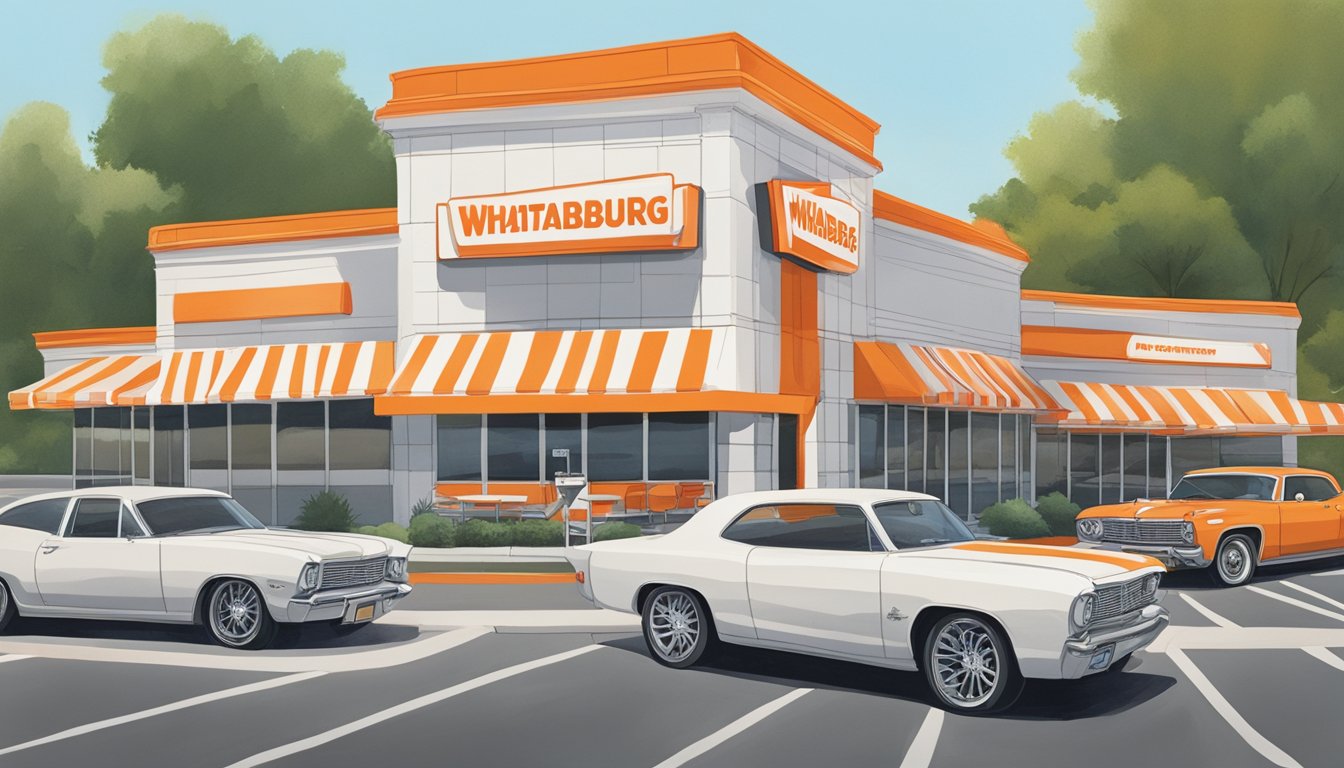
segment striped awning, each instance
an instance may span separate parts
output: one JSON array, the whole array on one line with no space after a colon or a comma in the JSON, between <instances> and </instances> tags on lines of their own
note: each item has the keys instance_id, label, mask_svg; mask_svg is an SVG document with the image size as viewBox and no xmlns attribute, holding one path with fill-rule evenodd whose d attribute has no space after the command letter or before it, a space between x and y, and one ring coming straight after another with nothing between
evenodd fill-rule
<instances>
[{"instance_id":1,"label":"striped awning","mask_svg":"<svg viewBox=\"0 0 1344 768\"><path fill-rule=\"evenodd\" d=\"M649 394L698 392L728 388L720 381L725 333L720 329L682 329L662 330L527 331L423 335L409 341L387 395L394 397L428 396Z\"/></svg>"},{"instance_id":2,"label":"striped awning","mask_svg":"<svg viewBox=\"0 0 1344 768\"><path fill-rule=\"evenodd\" d=\"M1157 431L1178 434L1344 434L1344 404L1298 400L1285 392L1277 390L1201 387L1146 386L1087 382L1045 381L1044 385L1069 412L1057 425L1072 429Z\"/></svg>"},{"instance_id":3,"label":"striped awning","mask_svg":"<svg viewBox=\"0 0 1344 768\"><path fill-rule=\"evenodd\" d=\"M160 372L160 361L158 355L115 355L89 358L59 371L31 385L9 393L9 405L12 410L43 409L54 409L135 404L155 382Z\"/></svg>"},{"instance_id":4,"label":"striped awning","mask_svg":"<svg viewBox=\"0 0 1344 768\"><path fill-rule=\"evenodd\" d=\"M861 341L854 343L855 368L854 399L1007 411L1052 412L1059 409L1050 394L1014 360L976 350L887 342Z\"/></svg>"},{"instance_id":5,"label":"striped awning","mask_svg":"<svg viewBox=\"0 0 1344 768\"><path fill-rule=\"evenodd\" d=\"M161 375L146 394L145 404L154 405L288 400L379 395L385 392L394 368L394 341L293 344L175 351L167 355Z\"/></svg>"}]
</instances>

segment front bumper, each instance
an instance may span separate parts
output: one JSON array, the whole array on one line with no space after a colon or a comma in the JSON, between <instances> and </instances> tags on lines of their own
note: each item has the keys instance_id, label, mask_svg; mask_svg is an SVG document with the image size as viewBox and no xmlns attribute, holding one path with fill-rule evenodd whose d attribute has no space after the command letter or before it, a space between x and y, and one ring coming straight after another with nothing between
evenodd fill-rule
<instances>
[{"instance_id":1,"label":"front bumper","mask_svg":"<svg viewBox=\"0 0 1344 768\"><path fill-rule=\"evenodd\" d=\"M1082 542L1090 548L1144 555L1157 559L1170 569L1201 568L1207 567L1212 562L1205 558L1203 548L1197 545L1181 546L1145 545L1110 542Z\"/></svg>"},{"instance_id":2,"label":"front bumper","mask_svg":"<svg viewBox=\"0 0 1344 768\"><path fill-rule=\"evenodd\" d=\"M1066 642L1062 659L1061 678L1073 679L1107 670L1118 661L1149 645L1169 622L1168 612L1157 603L1146 606L1118 624L1104 625L1088 632L1081 637Z\"/></svg>"},{"instance_id":3,"label":"front bumper","mask_svg":"<svg viewBox=\"0 0 1344 768\"><path fill-rule=\"evenodd\" d=\"M289 600L287 608L287 622L309 622L338 620L344 624L375 620L393 609L398 602L412 591L412 587L405 583L385 581L373 585L321 592ZM372 612L364 611L362 615L360 609L372 606Z\"/></svg>"}]
</instances>

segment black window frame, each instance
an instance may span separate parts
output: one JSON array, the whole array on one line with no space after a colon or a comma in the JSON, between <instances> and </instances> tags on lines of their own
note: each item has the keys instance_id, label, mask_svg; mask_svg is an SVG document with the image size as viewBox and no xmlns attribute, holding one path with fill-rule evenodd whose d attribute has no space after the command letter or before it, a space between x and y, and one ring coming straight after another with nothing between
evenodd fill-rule
<instances>
[{"instance_id":1,"label":"black window frame","mask_svg":"<svg viewBox=\"0 0 1344 768\"><path fill-rule=\"evenodd\" d=\"M1312 481L1321 483L1324 487L1330 491L1330 495L1320 498L1314 498L1304 492L1303 502L1319 502L1326 501L1340 495L1339 490L1334 487L1328 479L1317 475L1302 474L1285 476L1283 483L1283 492L1282 497L1284 502L1295 502L1295 494L1301 491L1296 490L1290 491L1288 485L1294 481Z\"/></svg>"},{"instance_id":2,"label":"black window frame","mask_svg":"<svg viewBox=\"0 0 1344 768\"><path fill-rule=\"evenodd\" d=\"M121 518L126 504L121 498L109 496L86 496L76 498L72 507L68 512L61 537L68 539L116 539L120 537ZM119 506L116 515L116 528L112 536L83 536L74 534L75 525L78 519L80 505L92 501L113 501Z\"/></svg>"},{"instance_id":3,"label":"black window frame","mask_svg":"<svg viewBox=\"0 0 1344 768\"><path fill-rule=\"evenodd\" d=\"M735 516L732 521L721 530L719 535L723 540L754 547L765 547L777 550L795 550L841 552L889 552L890 550L877 532L870 516L862 505L853 503L839 503L816 501L791 502L756 504ZM832 507L836 509L838 518L840 509L852 509L857 511L864 522L867 536L867 543L864 549L805 546L791 546L748 541L732 538L727 534L748 515L757 510L779 506L796 507L814 506L821 507Z\"/></svg>"}]
</instances>

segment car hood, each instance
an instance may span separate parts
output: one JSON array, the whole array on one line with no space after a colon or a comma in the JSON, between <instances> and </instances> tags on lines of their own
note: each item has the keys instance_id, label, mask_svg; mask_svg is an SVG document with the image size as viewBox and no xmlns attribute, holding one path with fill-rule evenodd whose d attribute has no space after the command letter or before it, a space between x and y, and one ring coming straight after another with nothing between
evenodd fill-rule
<instances>
[{"instance_id":1,"label":"car hood","mask_svg":"<svg viewBox=\"0 0 1344 768\"><path fill-rule=\"evenodd\" d=\"M1199 499L1195 500L1137 500L1129 503L1104 505L1089 508L1080 513L1079 518L1111 518L1157 520L1185 519L1197 514L1226 511L1230 506L1270 503L1239 500L1220 500Z\"/></svg>"},{"instance_id":2,"label":"car hood","mask_svg":"<svg viewBox=\"0 0 1344 768\"><path fill-rule=\"evenodd\" d=\"M1090 549L1024 544L1008 542L975 541L955 544L937 548L899 553L902 558L931 559L952 559L971 562L1040 568L1075 574L1095 581L1121 576L1127 573L1154 567L1165 570L1159 561L1150 557L1119 552L1102 552Z\"/></svg>"},{"instance_id":3,"label":"car hood","mask_svg":"<svg viewBox=\"0 0 1344 768\"><path fill-rule=\"evenodd\" d=\"M392 553L391 542L377 537L349 534L297 531L278 529L228 531L209 534L210 540L226 540L233 543L243 543L260 547L285 549L310 554L325 560L382 556ZM178 541L199 540L199 537L182 537Z\"/></svg>"}]
</instances>

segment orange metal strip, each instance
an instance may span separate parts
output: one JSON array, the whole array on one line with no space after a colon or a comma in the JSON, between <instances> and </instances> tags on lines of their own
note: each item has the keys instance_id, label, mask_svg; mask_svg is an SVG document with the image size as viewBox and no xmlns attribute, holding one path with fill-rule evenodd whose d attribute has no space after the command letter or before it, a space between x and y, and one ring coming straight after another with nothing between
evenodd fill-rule
<instances>
[{"instance_id":1,"label":"orange metal strip","mask_svg":"<svg viewBox=\"0 0 1344 768\"><path fill-rule=\"evenodd\" d=\"M1256 314L1300 318L1300 314L1295 303L1265 301L1156 298L1113 296L1034 290L1027 289L1021 292L1023 300L1099 308L1154 311L1168 311L1234 314Z\"/></svg>"},{"instance_id":2,"label":"orange metal strip","mask_svg":"<svg viewBox=\"0 0 1344 768\"><path fill-rule=\"evenodd\" d=\"M713 390L712 391L633 394L510 395L504 394L471 397L458 395L424 396L383 396L375 399L375 412L381 415L417 415L447 413L477 414L522 413L591 413L708 411L716 412L811 414L815 407L815 399L808 396Z\"/></svg>"},{"instance_id":3,"label":"orange metal strip","mask_svg":"<svg viewBox=\"0 0 1344 768\"><path fill-rule=\"evenodd\" d=\"M437 395L451 395L455 390L465 368L466 363L480 338L478 334L465 334L459 337L456 345L434 386L432 391Z\"/></svg>"},{"instance_id":4,"label":"orange metal strip","mask_svg":"<svg viewBox=\"0 0 1344 768\"><path fill-rule=\"evenodd\" d=\"M556 387L556 394L568 394L576 391L579 377L591 343L593 331L579 331L574 333L566 360Z\"/></svg>"},{"instance_id":5,"label":"orange metal strip","mask_svg":"<svg viewBox=\"0 0 1344 768\"><path fill-rule=\"evenodd\" d=\"M645 331L641 337L629 379L624 389L630 393L643 393L651 391L653 382L669 335L667 331Z\"/></svg>"},{"instance_id":6,"label":"orange metal strip","mask_svg":"<svg viewBox=\"0 0 1344 768\"><path fill-rule=\"evenodd\" d=\"M563 331L538 331L534 335L523 369L520 375L516 389L517 393L539 393L555 359L556 353L563 337Z\"/></svg>"},{"instance_id":7,"label":"orange metal strip","mask_svg":"<svg viewBox=\"0 0 1344 768\"><path fill-rule=\"evenodd\" d=\"M713 333L710 329L693 329L690 333L683 358L677 385L677 392L698 391L702 389L708 368L708 361Z\"/></svg>"},{"instance_id":8,"label":"orange metal strip","mask_svg":"<svg viewBox=\"0 0 1344 768\"><path fill-rule=\"evenodd\" d=\"M166 225L150 228L148 236L148 249L155 252L197 248L341 237L356 237L398 233L397 212L395 208L334 211L270 217Z\"/></svg>"},{"instance_id":9,"label":"orange metal strip","mask_svg":"<svg viewBox=\"0 0 1344 768\"><path fill-rule=\"evenodd\" d=\"M479 395L490 394L498 374L509 343L512 336L512 332L496 332L488 335L485 346L472 373L466 389L468 395Z\"/></svg>"},{"instance_id":10,"label":"orange metal strip","mask_svg":"<svg viewBox=\"0 0 1344 768\"><path fill-rule=\"evenodd\" d=\"M176 323L216 322L339 314L350 315L353 309L350 283L345 282L319 284L183 293L175 294L173 304L173 318Z\"/></svg>"},{"instance_id":11,"label":"orange metal strip","mask_svg":"<svg viewBox=\"0 0 1344 768\"><path fill-rule=\"evenodd\" d=\"M608 382L618 345L621 331L617 330L609 330L604 332L591 378L587 385L586 391L591 394L602 394L606 392Z\"/></svg>"},{"instance_id":12,"label":"orange metal strip","mask_svg":"<svg viewBox=\"0 0 1344 768\"><path fill-rule=\"evenodd\" d=\"M986 226L981 222L969 223L915 204L880 190L873 190L873 218L892 222L986 249L1018 261L1031 262L1028 252L1014 242L1001 227L995 228Z\"/></svg>"},{"instance_id":13,"label":"orange metal strip","mask_svg":"<svg viewBox=\"0 0 1344 768\"><path fill-rule=\"evenodd\" d=\"M144 344L153 344L156 340L156 328L152 326L135 327L78 329L32 333L37 349Z\"/></svg>"}]
</instances>

